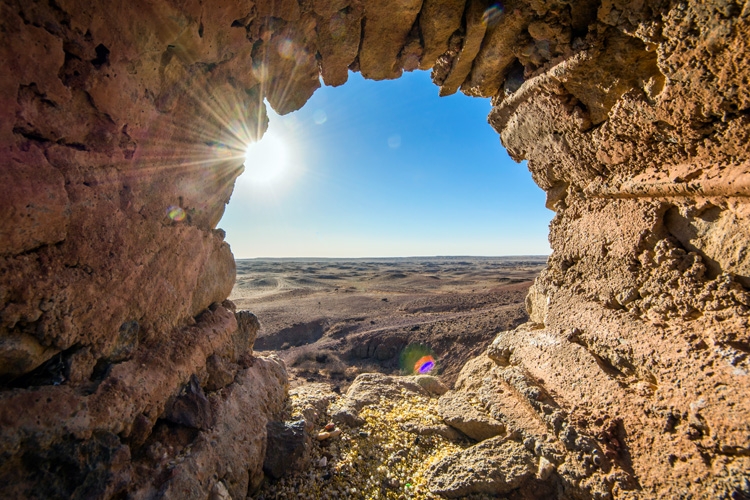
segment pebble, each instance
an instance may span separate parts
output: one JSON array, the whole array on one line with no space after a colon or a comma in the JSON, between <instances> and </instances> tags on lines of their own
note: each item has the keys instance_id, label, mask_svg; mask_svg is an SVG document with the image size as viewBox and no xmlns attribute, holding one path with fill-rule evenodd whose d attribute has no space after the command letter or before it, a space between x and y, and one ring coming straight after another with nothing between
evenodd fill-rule
<instances>
[{"instance_id":1,"label":"pebble","mask_svg":"<svg viewBox=\"0 0 750 500\"><path fill-rule=\"evenodd\" d=\"M337 428L329 432L330 431L322 431L318 433L316 437L318 441L322 441L326 440L330 438L339 436L341 434L341 430Z\"/></svg>"},{"instance_id":2,"label":"pebble","mask_svg":"<svg viewBox=\"0 0 750 500\"><path fill-rule=\"evenodd\" d=\"M328 461L326 457L324 456L319 460L318 465L319 467L323 468L327 466Z\"/></svg>"},{"instance_id":3,"label":"pebble","mask_svg":"<svg viewBox=\"0 0 750 500\"><path fill-rule=\"evenodd\" d=\"M555 466L548 460L544 457L540 457L539 460L537 476L539 479L544 480L548 479L555 470Z\"/></svg>"}]
</instances>

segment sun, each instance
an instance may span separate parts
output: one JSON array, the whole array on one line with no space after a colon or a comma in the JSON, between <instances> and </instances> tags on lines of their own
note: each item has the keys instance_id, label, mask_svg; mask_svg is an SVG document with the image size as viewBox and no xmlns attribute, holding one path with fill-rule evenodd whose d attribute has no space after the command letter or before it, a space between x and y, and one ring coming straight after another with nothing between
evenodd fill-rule
<instances>
[{"instance_id":1,"label":"sun","mask_svg":"<svg viewBox=\"0 0 750 500\"><path fill-rule=\"evenodd\" d=\"M259 141L251 143L246 147L244 166L245 170L242 176L251 183L259 185L268 185L277 183L284 179L291 169L291 156L290 146L283 136L270 128Z\"/></svg>"}]
</instances>

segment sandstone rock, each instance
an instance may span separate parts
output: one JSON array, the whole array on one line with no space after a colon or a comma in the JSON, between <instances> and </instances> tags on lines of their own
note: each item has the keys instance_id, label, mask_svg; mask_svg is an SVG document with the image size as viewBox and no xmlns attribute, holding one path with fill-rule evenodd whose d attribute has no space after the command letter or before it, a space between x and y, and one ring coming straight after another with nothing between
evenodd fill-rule
<instances>
[{"instance_id":1,"label":"sandstone rock","mask_svg":"<svg viewBox=\"0 0 750 500\"><path fill-rule=\"evenodd\" d=\"M214 303L221 303L231 293L236 273L234 258L228 244L224 242L220 244L206 262L197 279L192 298L192 312L195 316Z\"/></svg>"},{"instance_id":2,"label":"sandstone rock","mask_svg":"<svg viewBox=\"0 0 750 500\"><path fill-rule=\"evenodd\" d=\"M259 17L273 17L282 19L286 21L295 21L299 19L300 15L300 6L298 0L277 0L270 2L255 2L255 6Z\"/></svg>"},{"instance_id":3,"label":"sandstone rock","mask_svg":"<svg viewBox=\"0 0 750 500\"><path fill-rule=\"evenodd\" d=\"M332 420L338 424L350 427L357 427L365 423L364 419L358 416L358 411L352 405L346 404L341 405L332 405L330 412Z\"/></svg>"},{"instance_id":4,"label":"sandstone rock","mask_svg":"<svg viewBox=\"0 0 750 500\"><path fill-rule=\"evenodd\" d=\"M326 85L337 86L345 83L348 79L348 69L357 56L360 47L363 6L361 2L348 0L344 2L332 3L318 1L315 5L315 11L317 15L317 40L318 50L321 56L320 64L322 77Z\"/></svg>"},{"instance_id":5,"label":"sandstone rock","mask_svg":"<svg viewBox=\"0 0 750 500\"><path fill-rule=\"evenodd\" d=\"M710 277L714 277L723 272L732 273L737 281L746 288L750 288L750 255L743 251L746 245L741 236L750 230L749 222L738 215L732 207L724 210L708 205L705 210L692 210L688 207L672 208L665 214L665 224L671 234L677 238L686 250L697 252L701 255Z\"/></svg>"},{"instance_id":6,"label":"sandstone rock","mask_svg":"<svg viewBox=\"0 0 750 500\"><path fill-rule=\"evenodd\" d=\"M438 494L447 498L458 498L473 494L490 494L495 495L507 493L521 486L535 473L537 466L533 456L521 444L514 441L507 441L499 437L494 437L465 450L450 455L431 466L426 477L429 490L434 494Z\"/></svg>"},{"instance_id":7,"label":"sandstone rock","mask_svg":"<svg viewBox=\"0 0 750 500\"><path fill-rule=\"evenodd\" d=\"M11 156L9 151L4 154L5 164L0 172L0 184L8 186L15 186L13 190L0 199L0 217L3 221L0 231L0 255L13 255L45 245L55 244L66 239L70 213L69 199L64 185L65 180L62 174L45 159L42 151L35 147L26 152L15 152Z\"/></svg>"},{"instance_id":8,"label":"sandstone rock","mask_svg":"<svg viewBox=\"0 0 750 500\"><path fill-rule=\"evenodd\" d=\"M609 111L624 93L632 89L644 89L647 82L651 82L648 92L653 98L659 93L664 84L664 76L658 68L655 53L649 50L641 40L625 35L617 35L609 38L606 47L601 54L592 53L590 59L584 61L568 75L562 78L563 84L568 91L587 106L593 124L601 123L606 119ZM589 84L601 80L617 82L605 87ZM628 68L627 72L622 72L622 68ZM586 74L587 78L581 78L581 74Z\"/></svg>"},{"instance_id":9,"label":"sandstone rock","mask_svg":"<svg viewBox=\"0 0 750 500\"><path fill-rule=\"evenodd\" d=\"M305 419L309 432L317 426L319 427L327 423L325 421L329 404L339 397L336 395L327 384L317 383L310 383L294 388L289 391L290 397L296 400L296 405L300 410L301 416ZM325 430L333 430L327 428Z\"/></svg>"},{"instance_id":10,"label":"sandstone rock","mask_svg":"<svg viewBox=\"0 0 750 500\"><path fill-rule=\"evenodd\" d=\"M274 31L269 40L261 48L261 57L256 76L264 85L266 98L276 112L283 115L301 108L320 85L320 76L315 55L317 51L315 43L317 38L315 15L307 14L294 24L289 24L281 29ZM296 0L289 1L296 4Z\"/></svg>"},{"instance_id":11,"label":"sandstone rock","mask_svg":"<svg viewBox=\"0 0 750 500\"><path fill-rule=\"evenodd\" d=\"M223 482L219 481L214 486L209 496L209 500L232 500L232 498Z\"/></svg>"},{"instance_id":12,"label":"sandstone rock","mask_svg":"<svg viewBox=\"0 0 750 500\"><path fill-rule=\"evenodd\" d=\"M415 375L413 376L407 377L415 382L432 396L441 396L450 390L436 377L429 375Z\"/></svg>"},{"instance_id":13,"label":"sandstone rock","mask_svg":"<svg viewBox=\"0 0 750 500\"><path fill-rule=\"evenodd\" d=\"M375 80L392 79L401 75L401 69L397 65L397 58L406 41L422 5L422 0L386 0L379 2L364 2L364 15L367 21L364 26L359 54L359 67L364 77Z\"/></svg>"},{"instance_id":14,"label":"sandstone rock","mask_svg":"<svg viewBox=\"0 0 750 500\"><path fill-rule=\"evenodd\" d=\"M459 29L465 6L466 0L425 0L422 6L419 24L424 43L424 52L419 64L420 69L431 69L438 57L448 49L448 41L453 33Z\"/></svg>"},{"instance_id":15,"label":"sandstone rock","mask_svg":"<svg viewBox=\"0 0 750 500\"><path fill-rule=\"evenodd\" d=\"M240 354L246 352L252 355L257 334L260 328L260 324L256 316L249 311L243 310L235 312L235 317L237 321L237 336L234 348L234 355L235 359Z\"/></svg>"},{"instance_id":16,"label":"sandstone rock","mask_svg":"<svg viewBox=\"0 0 750 500\"><path fill-rule=\"evenodd\" d=\"M44 363L59 352L57 349L45 347L40 345L39 341L30 335L26 334L15 337L7 337L0 339L0 347L2 347L2 362L0 365L0 374L6 380L11 380L30 372Z\"/></svg>"},{"instance_id":17,"label":"sandstone rock","mask_svg":"<svg viewBox=\"0 0 750 500\"><path fill-rule=\"evenodd\" d=\"M233 382L238 368L238 366L232 364L220 356L212 355L206 360L206 368L208 375L208 380L206 383L206 390L211 391L215 391L224 387Z\"/></svg>"},{"instance_id":18,"label":"sandstone rock","mask_svg":"<svg viewBox=\"0 0 750 500\"><path fill-rule=\"evenodd\" d=\"M192 372L199 371L213 346L228 342L235 327L233 314L221 308L203 316L197 325L176 331L160 344L151 345L148 350L141 349L133 359L112 365L100 381L83 392L77 392L64 385L46 385L33 389L19 389L2 392L5 424L0 443L4 450L15 450L31 431L35 436L41 455L33 465L47 468L68 460L79 472L64 483L64 488L75 488L87 481L99 481L97 474L108 477L105 468L91 476L94 469L85 464L86 456L75 450L88 450L94 443L86 440L85 436L112 434L119 441L127 439L134 448L147 440L163 408L170 406L166 413L177 423L203 429L199 431L185 427L188 433L197 433L197 437L191 438L195 470L186 473L193 477L210 476L211 470L203 470L205 453L212 456L213 467L227 467L230 463L240 477L243 469L239 462L255 464L249 467L256 483L260 478L266 431L260 431L249 423L264 420L280 411L284 395L286 376L282 363L271 360L258 360L235 384L231 384L220 396L204 396ZM21 456L12 452L0 470L0 474L7 475L12 468L16 481L6 484L3 491L14 497L14 488L37 492L44 497L44 483L35 483L33 471L28 471L20 461ZM176 450L166 450L164 461L155 470L150 462L145 468L155 475L138 476L125 481L130 491L160 487L158 468L175 458ZM248 442L260 440L264 446L242 447L234 439L241 434ZM221 435L219 441L229 443L216 449L207 443ZM122 467L131 468L129 455L116 460L124 460ZM72 495L72 489L60 489L54 495ZM69 443L69 448L54 448L53 443ZM182 399L179 395L180 387L187 382ZM64 429L59 425L59 418L69 423ZM57 449L56 455L46 455L48 449ZM178 393L174 403L168 403L173 393Z\"/></svg>"},{"instance_id":19,"label":"sandstone rock","mask_svg":"<svg viewBox=\"0 0 750 500\"><path fill-rule=\"evenodd\" d=\"M539 460L537 473L537 477L543 481L547 480L553 474L555 470L555 466L548 460L544 457L540 457Z\"/></svg>"},{"instance_id":20,"label":"sandstone rock","mask_svg":"<svg viewBox=\"0 0 750 500\"><path fill-rule=\"evenodd\" d=\"M270 422L266 425L267 431L267 439L266 454L263 469L264 473L274 479L280 479L289 471L302 471L309 465L311 449L311 439L305 428L306 424L303 419L291 422Z\"/></svg>"},{"instance_id":21,"label":"sandstone rock","mask_svg":"<svg viewBox=\"0 0 750 500\"><path fill-rule=\"evenodd\" d=\"M438 412L447 424L459 430L471 438L480 441L505 434L505 426L480 409L477 403L473 403L467 393L451 391L443 395L438 401Z\"/></svg>"},{"instance_id":22,"label":"sandstone rock","mask_svg":"<svg viewBox=\"0 0 750 500\"><path fill-rule=\"evenodd\" d=\"M440 96L446 96L454 94L466 78L471 70L473 62L480 50L482 42L486 32L487 25L483 18L484 13L487 6L482 0L468 0L465 14L466 32L461 49L454 60L445 80L440 85Z\"/></svg>"},{"instance_id":23,"label":"sandstone rock","mask_svg":"<svg viewBox=\"0 0 750 500\"><path fill-rule=\"evenodd\" d=\"M427 425L410 422L406 422L401 426L403 430L422 436L427 436L438 435L450 441L459 441L466 438L462 434L452 427L443 424L441 425Z\"/></svg>"},{"instance_id":24,"label":"sandstone rock","mask_svg":"<svg viewBox=\"0 0 750 500\"><path fill-rule=\"evenodd\" d=\"M504 11L496 17L488 28L479 50L473 62L470 73L461 85L461 89L465 94L473 96L491 97L497 94L506 78L510 68L516 60L516 56L511 48L518 45L517 39L521 36L528 22L528 13L514 8L513 3L505 2Z\"/></svg>"},{"instance_id":25,"label":"sandstone rock","mask_svg":"<svg viewBox=\"0 0 750 500\"><path fill-rule=\"evenodd\" d=\"M214 421L213 414L210 404L203 391L196 376L194 374L189 382L171 402L167 404L167 408L162 416L165 420L197 429L207 429L213 426Z\"/></svg>"},{"instance_id":26,"label":"sandstone rock","mask_svg":"<svg viewBox=\"0 0 750 500\"><path fill-rule=\"evenodd\" d=\"M544 324L544 320L547 309L547 296L542 293L536 286L532 285L530 289L525 302L527 312L531 321L538 324Z\"/></svg>"},{"instance_id":27,"label":"sandstone rock","mask_svg":"<svg viewBox=\"0 0 750 500\"><path fill-rule=\"evenodd\" d=\"M419 384L407 377L393 377L377 373L365 373L356 378L339 405L331 408L331 417L336 422L345 424L351 427L361 425L364 421L357 415L364 406L377 404L383 398L392 398L401 397L403 391L423 395L428 394Z\"/></svg>"},{"instance_id":28,"label":"sandstone rock","mask_svg":"<svg viewBox=\"0 0 750 500\"><path fill-rule=\"evenodd\" d=\"M136 496L149 492L155 486L160 486L156 479L162 473L169 470L169 478L161 487L160 494L167 498L207 498L217 482L216 478L220 478L232 498L241 498L258 487L263 479L262 469L266 452L266 424L281 412L285 398L286 374L283 364L276 358L258 358L252 367L239 372L236 381L221 392L212 393L209 398L213 407L217 409L214 427L209 431L200 432L185 445L182 459L171 466L169 462L177 457L157 458L154 463L145 462L151 469L142 471L131 488Z\"/></svg>"},{"instance_id":29,"label":"sandstone rock","mask_svg":"<svg viewBox=\"0 0 750 500\"><path fill-rule=\"evenodd\" d=\"M556 215L549 232L552 255L529 296L533 323L502 334L489 354L467 364L455 388L474 395L491 416L558 470L547 478L571 496L727 497L747 495L750 349L747 279L748 157L748 9L732 2L506 1L508 29L492 28L498 11L486 12L487 2L449 2L304 1L111 3L55 2L0 2L0 58L6 70L0 80L0 149L5 160L0 175L0 416L1 496L10 498L87 496L206 498L221 481L233 498L240 498L260 482L266 422L279 406L285 387L282 366L246 355L255 328L242 328L222 303L231 287L231 258L217 225L242 167L235 153L268 127L264 98L281 113L299 108L319 85L319 70L328 84L344 82L347 64L373 78L393 78L421 56L445 95L458 89L487 96L497 87L489 120L513 158L525 161ZM170 400L195 376L217 388L229 380L218 361L243 362L233 382L207 395L215 418L215 427L199 429L158 421ZM358 399L345 410L356 418ZM550 467L534 466L540 479Z\"/></svg>"},{"instance_id":30,"label":"sandstone rock","mask_svg":"<svg viewBox=\"0 0 750 500\"><path fill-rule=\"evenodd\" d=\"M509 366L513 350L512 345L509 345L507 341L507 332L500 332L497 336L487 350L487 356L497 363L501 366ZM529 296L533 295L531 291Z\"/></svg>"}]
</instances>

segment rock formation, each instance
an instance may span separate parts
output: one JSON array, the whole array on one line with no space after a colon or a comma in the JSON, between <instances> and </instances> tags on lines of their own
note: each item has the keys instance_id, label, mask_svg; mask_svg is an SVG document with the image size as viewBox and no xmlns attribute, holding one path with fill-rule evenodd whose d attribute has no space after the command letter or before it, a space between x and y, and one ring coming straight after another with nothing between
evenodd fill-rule
<instances>
[{"instance_id":1,"label":"rock formation","mask_svg":"<svg viewBox=\"0 0 750 500\"><path fill-rule=\"evenodd\" d=\"M373 79L396 78L405 70L430 68L443 96L457 91L492 98L490 121L514 159L525 160L556 214L549 233L554 254L526 300L532 322L497 337L486 356L469 364L452 400L477 399L503 436L481 441L476 455L508 467L502 477L527 477L533 464L555 494L564 498L749 496L750 444L750 248L750 117L750 3L741 1L509 0L503 4L479 0L235 0L35 1L0 0L0 119L0 422L0 491L5 498L242 497L261 479L267 425L282 408L286 373L277 360L252 357L253 321L243 314L240 329L227 297L234 281L234 260L217 224L241 169L243 144L262 135L267 123L264 98L281 114L299 109L321 84L344 84L349 68ZM444 470L460 469L460 458L445 461Z\"/></svg>"}]
</instances>

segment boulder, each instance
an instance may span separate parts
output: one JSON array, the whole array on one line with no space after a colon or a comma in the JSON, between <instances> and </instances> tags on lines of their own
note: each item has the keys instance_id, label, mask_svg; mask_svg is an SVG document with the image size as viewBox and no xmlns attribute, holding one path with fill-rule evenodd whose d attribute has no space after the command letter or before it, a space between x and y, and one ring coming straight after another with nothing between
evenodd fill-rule
<instances>
[{"instance_id":1,"label":"boulder","mask_svg":"<svg viewBox=\"0 0 750 500\"><path fill-rule=\"evenodd\" d=\"M505 434L506 430L505 425L493 418L479 406L479 402L468 393L450 391L439 398L437 411L447 424L459 430L471 438L480 441Z\"/></svg>"},{"instance_id":2,"label":"boulder","mask_svg":"<svg viewBox=\"0 0 750 500\"><path fill-rule=\"evenodd\" d=\"M235 364L227 361L222 357L214 354L207 359L206 364L206 369L208 373L208 380L206 386L206 390L213 391L220 389L228 385L234 381L235 375L239 367Z\"/></svg>"},{"instance_id":3,"label":"boulder","mask_svg":"<svg viewBox=\"0 0 750 500\"><path fill-rule=\"evenodd\" d=\"M441 396L450 390L436 377L429 375L414 375L406 378L413 380L416 383L431 395L434 396Z\"/></svg>"},{"instance_id":4,"label":"boulder","mask_svg":"<svg viewBox=\"0 0 750 500\"><path fill-rule=\"evenodd\" d=\"M538 468L535 458L522 444L514 441L507 441L500 437L495 437L464 450L450 455L439 461L427 470L426 481L430 492L448 498L460 498L472 494L501 495L520 487L530 478L534 476Z\"/></svg>"},{"instance_id":5,"label":"boulder","mask_svg":"<svg viewBox=\"0 0 750 500\"><path fill-rule=\"evenodd\" d=\"M361 425L364 421L357 415L364 406L378 404L382 398L387 399L401 398L404 392L426 396L430 394L410 377L399 377L389 376L377 373L366 373L358 376L354 381L340 403L332 408L331 415L335 422L353 426Z\"/></svg>"},{"instance_id":6,"label":"boulder","mask_svg":"<svg viewBox=\"0 0 750 500\"><path fill-rule=\"evenodd\" d=\"M179 393L173 400L168 403L162 418L177 424L198 429L208 429L214 424L214 418L212 408L202 389L196 376L194 374L187 385L183 387Z\"/></svg>"},{"instance_id":7,"label":"boulder","mask_svg":"<svg viewBox=\"0 0 750 500\"><path fill-rule=\"evenodd\" d=\"M260 328L260 324L257 318L252 312L245 310L241 310L234 313L237 323L237 335L234 342L235 346L235 356L239 356L246 352L252 355L257 334Z\"/></svg>"},{"instance_id":8,"label":"boulder","mask_svg":"<svg viewBox=\"0 0 750 500\"><path fill-rule=\"evenodd\" d=\"M324 426L329 404L338 398L338 395L333 392L328 384L318 383L309 383L290 390L289 395L295 402L295 406L306 423L308 430Z\"/></svg>"},{"instance_id":9,"label":"boulder","mask_svg":"<svg viewBox=\"0 0 750 500\"><path fill-rule=\"evenodd\" d=\"M266 425L267 435L267 442L265 459L263 465L263 470L265 474L274 479L280 479L289 471L299 472L303 470L309 465L311 452L312 441L310 435L306 431L306 421L301 419L296 421L276 422L270 422Z\"/></svg>"}]
</instances>

